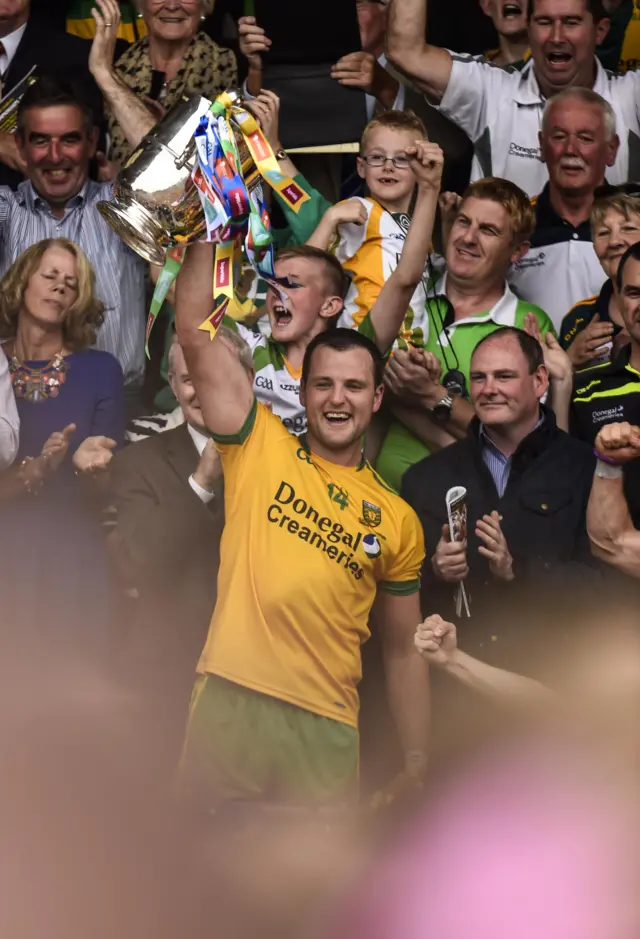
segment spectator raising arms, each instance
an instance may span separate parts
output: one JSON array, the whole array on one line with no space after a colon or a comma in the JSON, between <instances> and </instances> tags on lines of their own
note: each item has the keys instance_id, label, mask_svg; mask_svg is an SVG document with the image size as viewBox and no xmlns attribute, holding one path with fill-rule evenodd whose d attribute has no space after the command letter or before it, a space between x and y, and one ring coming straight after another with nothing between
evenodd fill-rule
<instances>
[{"instance_id":1,"label":"spectator raising arms","mask_svg":"<svg viewBox=\"0 0 640 939\"><path fill-rule=\"evenodd\" d=\"M374 340L384 355L393 345L416 287L421 281L433 229L443 165L442 152L438 146L422 140L404 139L402 159L408 164L404 170L411 190L417 185L416 205L402 254L393 273L372 300L367 312L356 324L348 313L342 313L345 290L345 275L336 257L312 245L285 248L276 259L276 275L290 281L282 292L269 291L266 307L271 329L270 337L258 335L230 320L225 323L238 331L253 350L256 375L255 382L256 397L269 405L292 432L301 433L307 428L304 409L299 399L301 369L306 349L312 339L335 324L354 326ZM356 219L356 225L365 222L361 200L352 200L329 209L330 226ZM327 243L326 234L316 242Z\"/></svg>"},{"instance_id":2,"label":"spectator raising arms","mask_svg":"<svg viewBox=\"0 0 640 939\"><path fill-rule=\"evenodd\" d=\"M108 622L107 568L99 521L85 494L83 475L92 476L109 464L112 449L122 442L124 426L122 370L112 355L91 348L103 315L103 306L94 293L95 276L82 250L66 239L49 239L30 247L13 265L2 280L0 292L0 335L9 364L21 422L19 461L2 475L2 529L6 534L0 546L5 626L18 629L4 638L9 654L18 648L50 666L54 656L105 654Z\"/></svg>"},{"instance_id":3,"label":"spectator raising arms","mask_svg":"<svg viewBox=\"0 0 640 939\"><path fill-rule=\"evenodd\" d=\"M203 32L199 32L200 20L213 9L213 0L190 0L186 3L169 0L136 0L147 27L147 36L132 45L117 62L116 69L119 76L135 94L146 102L157 118L178 103L184 94L198 93L212 100L225 90L237 84L237 69L235 57L232 51L219 46ZM125 129L120 126L116 113L109 114L109 129L112 145L110 157L116 164L122 164L131 151L131 144ZM108 23L119 22L118 4L113 0L96 0L103 14L109 11Z\"/></svg>"},{"instance_id":4,"label":"spectator raising arms","mask_svg":"<svg viewBox=\"0 0 640 939\"><path fill-rule=\"evenodd\" d=\"M609 21L600 0L528 0L528 25L532 58L521 72L494 68L491 64L471 59L425 43L427 0L392 0L389 19L388 54L391 63L415 82L444 113L465 130L475 145L472 179L490 175L502 176L515 182L532 196L540 192L548 174L540 159L539 134L542 111L548 98L569 86L590 87L609 102L614 110L621 144L608 181L619 183L638 176L635 141L640 135L640 114L636 105L640 83L640 74L631 71L623 76L606 73L595 56L596 47L608 31Z\"/></svg>"},{"instance_id":5,"label":"spectator raising arms","mask_svg":"<svg viewBox=\"0 0 640 939\"><path fill-rule=\"evenodd\" d=\"M200 676L194 693L183 762L183 784L210 808L221 798L265 798L320 801L342 800L355 792L358 765L357 686L361 673L360 644L368 635L368 618L378 584L390 702L409 767L424 763L428 732L427 669L413 651L413 636L419 614L417 574L424 554L421 529L415 516L362 459L362 437L382 400L383 359L373 342L354 330L336 329L317 334L305 351L300 397L307 410L309 432L303 442L287 432L277 417L256 401L252 385L233 348L218 334L212 341L197 327L210 310L213 254L210 244L191 245L177 283L176 327L207 426L218 443L224 472L226 526L221 548L220 590L209 635L198 668Z\"/></svg>"}]
</instances>

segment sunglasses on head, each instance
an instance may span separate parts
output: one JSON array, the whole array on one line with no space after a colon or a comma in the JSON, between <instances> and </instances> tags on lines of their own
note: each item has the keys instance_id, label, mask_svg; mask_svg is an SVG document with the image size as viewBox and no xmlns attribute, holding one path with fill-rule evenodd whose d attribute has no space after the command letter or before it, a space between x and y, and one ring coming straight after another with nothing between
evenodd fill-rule
<instances>
[{"instance_id":1,"label":"sunglasses on head","mask_svg":"<svg viewBox=\"0 0 640 939\"><path fill-rule=\"evenodd\" d=\"M616 195L625 195L633 197L640 197L640 182L630 182L618 185L614 185L606 183L595 188L594 193L594 200L597 200Z\"/></svg>"}]
</instances>

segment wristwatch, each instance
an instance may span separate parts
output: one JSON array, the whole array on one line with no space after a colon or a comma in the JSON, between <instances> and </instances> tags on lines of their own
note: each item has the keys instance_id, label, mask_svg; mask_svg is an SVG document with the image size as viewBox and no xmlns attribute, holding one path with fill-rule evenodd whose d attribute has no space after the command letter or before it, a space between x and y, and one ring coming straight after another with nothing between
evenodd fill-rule
<instances>
[{"instance_id":1,"label":"wristwatch","mask_svg":"<svg viewBox=\"0 0 640 939\"><path fill-rule=\"evenodd\" d=\"M430 410L430 411L435 419L439 422L445 423L451 416L453 404L453 397L446 393Z\"/></svg>"},{"instance_id":2,"label":"wristwatch","mask_svg":"<svg viewBox=\"0 0 640 939\"><path fill-rule=\"evenodd\" d=\"M288 160L288 156L287 151L282 148L280 148L275 152L275 156L278 161Z\"/></svg>"},{"instance_id":3,"label":"wristwatch","mask_svg":"<svg viewBox=\"0 0 640 939\"><path fill-rule=\"evenodd\" d=\"M623 470L621 465L606 461L598 458L596 466L596 474L599 478L612 479L620 479L623 475Z\"/></svg>"}]
</instances>

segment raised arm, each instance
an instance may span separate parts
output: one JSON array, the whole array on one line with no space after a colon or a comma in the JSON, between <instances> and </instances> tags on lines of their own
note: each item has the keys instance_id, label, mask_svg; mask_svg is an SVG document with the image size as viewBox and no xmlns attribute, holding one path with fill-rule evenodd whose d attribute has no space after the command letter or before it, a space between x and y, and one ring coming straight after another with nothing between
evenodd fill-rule
<instances>
[{"instance_id":1,"label":"raised arm","mask_svg":"<svg viewBox=\"0 0 640 939\"><path fill-rule=\"evenodd\" d=\"M418 189L416 203L409 229L397 267L385 283L369 315L380 351L386 354L397 337L410 304L411 298L416 288L423 278L427 257L430 250L444 162L443 152L437 144L424 141L417 142L406 150Z\"/></svg>"},{"instance_id":2,"label":"raised arm","mask_svg":"<svg viewBox=\"0 0 640 939\"><path fill-rule=\"evenodd\" d=\"M218 334L212 339L199 327L210 315L212 308L213 260L214 245L205 243L197 243L189 246L176 286L176 330L199 401L206 427L217 437L237 435L243 428L254 404L254 396L251 378L239 360L235 348Z\"/></svg>"},{"instance_id":3,"label":"raised arm","mask_svg":"<svg viewBox=\"0 0 640 939\"><path fill-rule=\"evenodd\" d=\"M440 101L447 87L451 73L452 63L451 54L446 50L429 44L425 41L427 26L427 0L391 0L387 33L387 56L391 64L408 78L436 104Z\"/></svg>"},{"instance_id":4,"label":"raised arm","mask_svg":"<svg viewBox=\"0 0 640 939\"><path fill-rule=\"evenodd\" d=\"M156 123L156 119L142 102L119 76L114 68L113 62L120 16L119 3L114 0L96 0L97 8L91 11L96 24L96 31L89 58L89 68L123 134L131 148L135 148Z\"/></svg>"},{"instance_id":5,"label":"raised arm","mask_svg":"<svg viewBox=\"0 0 640 939\"><path fill-rule=\"evenodd\" d=\"M555 703L558 699L550 689L538 682L527 677L488 665L460 651L457 646L456 628L452 624L447 622L437 615L432 615L419 625L415 635L415 647L422 657L430 664L446 672L458 681L480 694L502 700L506 704L520 704L526 706Z\"/></svg>"},{"instance_id":6,"label":"raised arm","mask_svg":"<svg viewBox=\"0 0 640 939\"><path fill-rule=\"evenodd\" d=\"M587 527L593 555L631 577L640 579L640 532L634 526L624 494L622 464L640 457L640 428L624 423L605 425L596 438L596 449L602 458L598 462L594 476L587 512Z\"/></svg>"}]
</instances>

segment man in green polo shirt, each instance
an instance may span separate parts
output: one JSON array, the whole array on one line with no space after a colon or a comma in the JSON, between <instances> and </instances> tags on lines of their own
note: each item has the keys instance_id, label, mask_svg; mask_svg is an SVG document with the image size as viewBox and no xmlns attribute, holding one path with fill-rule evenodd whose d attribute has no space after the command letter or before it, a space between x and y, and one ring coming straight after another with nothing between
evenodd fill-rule
<instances>
[{"instance_id":1,"label":"man in green polo shirt","mask_svg":"<svg viewBox=\"0 0 640 939\"><path fill-rule=\"evenodd\" d=\"M510 181L492 178L476 181L466 191L451 230L445 250L447 272L428 298L429 326L423 355L420 350L397 351L387 367L387 392L394 417L377 460L377 470L389 485L399 488L404 471L431 451L464 436L474 412L465 397L472 352L479 341L500 326L524 327L527 314L533 314L538 321L542 337L554 327L544 311L532 303L520 301L508 286L506 278L509 267L526 253L534 226L534 213L526 194ZM434 382L434 371L441 371L440 379Z\"/></svg>"}]
</instances>

